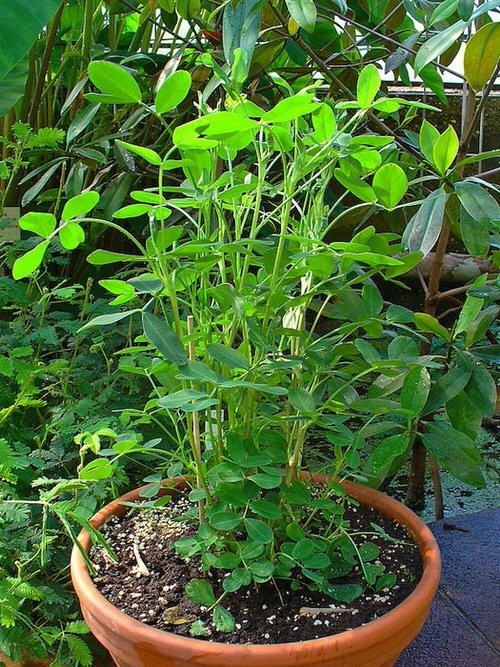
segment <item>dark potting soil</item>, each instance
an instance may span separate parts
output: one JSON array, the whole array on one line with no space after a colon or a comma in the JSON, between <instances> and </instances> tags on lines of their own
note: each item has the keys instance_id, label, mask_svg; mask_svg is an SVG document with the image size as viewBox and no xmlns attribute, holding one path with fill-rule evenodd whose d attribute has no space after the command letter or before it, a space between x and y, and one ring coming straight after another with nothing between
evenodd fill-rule
<instances>
[{"instance_id":1,"label":"dark potting soil","mask_svg":"<svg viewBox=\"0 0 500 667\"><path fill-rule=\"evenodd\" d=\"M396 574L397 584L378 593L368 587L359 599L345 604L336 602L320 592L311 592L305 586L293 591L288 582L280 580L240 589L224 598L223 605L235 617L236 629L232 634L222 634L211 624L211 615L204 612L184 595L184 586L193 579L208 578L216 594L220 594L223 574L215 569L210 578L201 570L199 558L194 557L187 561L175 553L172 545L179 537L195 533L193 528L174 519L192 506L182 495L163 508L132 511L120 519L113 517L103 530L107 541L120 559L117 564L99 547L92 551L91 559L97 569L94 582L99 590L114 606L134 618L155 628L187 636L192 622L200 619L211 632L208 640L234 644L271 644L307 640L328 636L363 625L385 614L403 601L413 591L421 576L421 563L417 547L402 527L364 507L347 507L345 518L350 521L351 532L365 531L372 533L371 522L380 526L392 537L403 542L396 542L371 534L368 539L381 549L377 561L385 566L385 572ZM357 567L351 574L335 580L336 584L364 583L361 573ZM332 612L322 612L314 615L304 614L304 608L331 608ZM168 623L163 618L165 610L173 608L175 613L167 612Z\"/></svg>"}]
</instances>

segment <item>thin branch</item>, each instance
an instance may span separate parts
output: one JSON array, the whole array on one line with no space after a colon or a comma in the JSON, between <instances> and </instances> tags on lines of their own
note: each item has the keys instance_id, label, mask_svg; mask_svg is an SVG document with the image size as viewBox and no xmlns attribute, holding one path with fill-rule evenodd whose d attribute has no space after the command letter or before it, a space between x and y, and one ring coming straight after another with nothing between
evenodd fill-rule
<instances>
[{"instance_id":1,"label":"thin branch","mask_svg":"<svg viewBox=\"0 0 500 667\"><path fill-rule=\"evenodd\" d=\"M467 148L478 121L487 102L490 94L495 84L495 82L500 73L500 64L498 64L489 82L483 91L482 98L474 112L469 126L461 142L461 147Z\"/></svg>"}]
</instances>

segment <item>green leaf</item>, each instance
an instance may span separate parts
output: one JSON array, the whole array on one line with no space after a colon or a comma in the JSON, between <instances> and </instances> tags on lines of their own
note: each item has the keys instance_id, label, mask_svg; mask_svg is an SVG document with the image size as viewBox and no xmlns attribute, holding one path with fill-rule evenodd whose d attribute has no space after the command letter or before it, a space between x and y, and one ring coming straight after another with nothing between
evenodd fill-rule
<instances>
[{"instance_id":1,"label":"green leaf","mask_svg":"<svg viewBox=\"0 0 500 667\"><path fill-rule=\"evenodd\" d=\"M201 4L200 0L177 0L175 5L178 13L183 19L188 20L193 19L198 17L201 8Z\"/></svg>"},{"instance_id":2,"label":"green leaf","mask_svg":"<svg viewBox=\"0 0 500 667\"><path fill-rule=\"evenodd\" d=\"M248 477L249 479L262 488L269 489L278 488L281 484L282 480L280 476L275 475L271 475L264 473L257 473Z\"/></svg>"},{"instance_id":3,"label":"green leaf","mask_svg":"<svg viewBox=\"0 0 500 667\"><path fill-rule=\"evenodd\" d=\"M389 467L396 458L404 453L409 448L409 437L404 434L397 434L384 439L379 444L372 453L369 460L370 466L374 474L376 475L385 469Z\"/></svg>"},{"instance_id":4,"label":"green leaf","mask_svg":"<svg viewBox=\"0 0 500 667\"><path fill-rule=\"evenodd\" d=\"M437 59L455 43L463 33L467 25L464 21L460 20L444 30L440 31L423 44L419 49L414 61L414 69L416 74L419 74L420 70L432 61Z\"/></svg>"},{"instance_id":5,"label":"green leaf","mask_svg":"<svg viewBox=\"0 0 500 667\"><path fill-rule=\"evenodd\" d=\"M110 461L104 458L100 458L94 460L89 463L80 471L79 476L81 480L88 481L95 481L108 479L113 475L114 468Z\"/></svg>"},{"instance_id":6,"label":"green leaf","mask_svg":"<svg viewBox=\"0 0 500 667\"><path fill-rule=\"evenodd\" d=\"M261 561L256 561L250 564L249 568L255 579L257 579L259 583L262 583L269 580L272 576L275 568L273 564L267 560L263 560Z\"/></svg>"},{"instance_id":7,"label":"green leaf","mask_svg":"<svg viewBox=\"0 0 500 667\"><path fill-rule=\"evenodd\" d=\"M86 642L79 637L65 633L64 637L72 657L77 665L81 665L81 667L90 667L93 663L93 657L89 647Z\"/></svg>"},{"instance_id":8,"label":"green leaf","mask_svg":"<svg viewBox=\"0 0 500 667\"><path fill-rule=\"evenodd\" d=\"M471 375L470 371L459 367L455 367L440 378L433 386L430 392L427 403L422 413L424 415L429 414L449 401L462 391L469 381Z\"/></svg>"},{"instance_id":9,"label":"green leaf","mask_svg":"<svg viewBox=\"0 0 500 667\"><path fill-rule=\"evenodd\" d=\"M421 331L432 333L448 342L451 338L449 331L442 325L438 321L435 317L425 313L415 313L415 321L417 328Z\"/></svg>"},{"instance_id":10,"label":"green leaf","mask_svg":"<svg viewBox=\"0 0 500 667\"><path fill-rule=\"evenodd\" d=\"M116 140L116 143L130 152L136 154L141 157L149 163L158 166L162 164L162 159L158 153L151 149L133 144L120 140Z\"/></svg>"},{"instance_id":11,"label":"green leaf","mask_svg":"<svg viewBox=\"0 0 500 667\"><path fill-rule=\"evenodd\" d=\"M336 128L336 121L334 113L330 106L323 103L312 115L312 122L314 129L313 137L320 142L325 142L330 140Z\"/></svg>"},{"instance_id":12,"label":"green leaf","mask_svg":"<svg viewBox=\"0 0 500 667\"><path fill-rule=\"evenodd\" d=\"M227 503L236 507L244 507L248 504L248 499L241 487L241 486L235 483L223 482L217 485L215 492L218 499L222 502Z\"/></svg>"},{"instance_id":13,"label":"green leaf","mask_svg":"<svg viewBox=\"0 0 500 667\"><path fill-rule=\"evenodd\" d=\"M39 268L43 260L46 250L49 245L49 241L45 240L17 259L14 263L12 271L14 279L19 280L24 278L30 275Z\"/></svg>"},{"instance_id":14,"label":"green leaf","mask_svg":"<svg viewBox=\"0 0 500 667\"><path fill-rule=\"evenodd\" d=\"M433 26L437 23L444 21L455 13L457 6L457 0L443 0L434 10L431 15L429 23L429 26Z\"/></svg>"},{"instance_id":15,"label":"green leaf","mask_svg":"<svg viewBox=\"0 0 500 667\"><path fill-rule=\"evenodd\" d=\"M99 193L94 191L88 191L90 192L83 193L69 199L64 206L62 214L62 219L66 221L72 220L75 218L84 216L90 212L95 207L99 201L100 197Z\"/></svg>"},{"instance_id":16,"label":"green leaf","mask_svg":"<svg viewBox=\"0 0 500 667\"><path fill-rule=\"evenodd\" d=\"M143 257L139 255L133 255L105 250L96 250L88 255L87 260L90 264L99 266L121 262L145 261Z\"/></svg>"},{"instance_id":17,"label":"green leaf","mask_svg":"<svg viewBox=\"0 0 500 667\"><path fill-rule=\"evenodd\" d=\"M472 323L479 314L484 303L484 300L467 294L467 297L463 305L454 330L454 337L467 330L468 330ZM488 276L485 274L476 279L472 285L472 287L477 286L483 286Z\"/></svg>"},{"instance_id":18,"label":"green leaf","mask_svg":"<svg viewBox=\"0 0 500 667\"><path fill-rule=\"evenodd\" d=\"M495 220L500 219L500 208L496 200L482 187L478 184L466 181L455 184L455 191L463 207L476 222Z\"/></svg>"},{"instance_id":19,"label":"green leaf","mask_svg":"<svg viewBox=\"0 0 500 667\"><path fill-rule=\"evenodd\" d=\"M486 257L490 247L490 235L483 221L474 219L465 209L463 206L460 206L460 233L465 247L472 257Z\"/></svg>"},{"instance_id":20,"label":"green leaf","mask_svg":"<svg viewBox=\"0 0 500 667\"><path fill-rule=\"evenodd\" d=\"M142 97L140 89L137 83L130 73L115 63L103 61L94 61L89 64L88 71L89 77L91 81L100 91L114 100L112 103L137 103L141 101ZM100 102L109 103L107 99L101 99Z\"/></svg>"},{"instance_id":21,"label":"green leaf","mask_svg":"<svg viewBox=\"0 0 500 667\"><path fill-rule=\"evenodd\" d=\"M189 634L194 637L210 637L211 633L210 629L200 620L193 623L190 627Z\"/></svg>"},{"instance_id":22,"label":"green leaf","mask_svg":"<svg viewBox=\"0 0 500 667\"><path fill-rule=\"evenodd\" d=\"M424 119L421 125L419 135L419 141L420 149L425 158L434 166L433 155L434 147L440 136L439 131L432 125L428 121Z\"/></svg>"},{"instance_id":23,"label":"green leaf","mask_svg":"<svg viewBox=\"0 0 500 667\"><path fill-rule=\"evenodd\" d=\"M60 0L46 0L34 3L30 0L13 0L2 4L0 12L0 43L2 47L0 51L0 79L6 76L27 54L42 30L51 20L60 5Z\"/></svg>"},{"instance_id":24,"label":"green leaf","mask_svg":"<svg viewBox=\"0 0 500 667\"><path fill-rule=\"evenodd\" d=\"M259 544L267 544L272 542L274 538L273 531L267 523L257 519L245 518L244 522L246 530L250 539Z\"/></svg>"},{"instance_id":25,"label":"green leaf","mask_svg":"<svg viewBox=\"0 0 500 667\"><path fill-rule=\"evenodd\" d=\"M454 128L450 125L435 143L433 151L433 164L441 175L444 175L454 160L458 152L459 146L459 140Z\"/></svg>"},{"instance_id":26,"label":"green leaf","mask_svg":"<svg viewBox=\"0 0 500 667\"><path fill-rule=\"evenodd\" d=\"M216 599L211 584L206 580L194 579L187 583L184 589L186 596L197 605L209 607L215 603Z\"/></svg>"},{"instance_id":27,"label":"green leaf","mask_svg":"<svg viewBox=\"0 0 500 667\"><path fill-rule=\"evenodd\" d=\"M361 109L368 109L371 105L376 96L376 95L380 88L381 80L379 72L377 68L374 64L369 64L362 69L358 78L357 85L357 100Z\"/></svg>"},{"instance_id":28,"label":"green leaf","mask_svg":"<svg viewBox=\"0 0 500 667\"><path fill-rule=\"evenodd\" d=\"M218 343L214 343L206 345L206 349L211 358L220 363L236 369L248 369L249 365L247 360L243 354L234 349Z\"/></svg>"},{"instance_id":29,"label":"green leaf","mask_svg":"<svg viewBox=\"0 0 500 667\"><path fill-rule=\"evenodd\" d=\"M410 411L415 416L419 414L426 404L429 394L431 385L431 381L429 373L426 368L418 366L410 371L405 378L402 389L400 399L402 408Z\"/></svg>"},{"instance_id":30,"label":"green leaf","mask_svg":"<svg viewBox=\"0 0 500 667\"><path fill-rule=\"evenodd\" d=\"M119 219L126 219L139 217L149 213L152 209L151 205L147 204L132 204L123 207L113 212L113 217Z\"/></svg>"},{"instance_id":31,"label":"green leaf","mask_svg":"<svg viewBox=\"0 0 500 667\"><path fill-rule=\"evenodd\" d=\"M482 26L467 42L464 55L464 73L468 83L475 92L479 91L488 83L494 72L500 57L500 24L493 22Z\"/></svg>"},{"instance_id":32,"label":"green leaf","mask_svg":"<svg viewBox=\"0 0 500 667\"><path fill-rule=\"evenodd\" d=\"M393 209L401 200L404 196L408 187L408 181L405 173L399 165L393 163L389 163L382 166L376 173L374 177L372 186L376 196L383 206L389 209Z\"/></svg>"},{"instance_id":33,"label":"green leaf","mask_svg":"<svg viewBox=\"0 0 500 667\"><path fill-rule=\"evenodd\" d=\"M474 9L475 0L458 0L457 5L457 11L458 15L462 20L467 21L469 20L471 16Z\"/></svg>"},{"instance_id":34,"label":"green leaf","mask_svg":"<svg viewBox=\"0 0 500 667\"><path fill-rule=\"evenodd\" d=\"M263 500L257 500L250 504L250 508L253 512L266 519L274 521L280 519L282 515L281 508L280 510L279 506L271 502Z\"/></svg>"},{"instance_id":35,"label":"green leaf","mask_svg":"<svg viewBox=\"0 0 500 667\"><path fill-rule=\"evenodd\" d=\"M358 584L352 584L336 585L328 584L328 586L324 589L327 594L335 600L341 602L348 603L360 597L364 591L362 586Z\"/></svg>"},{"instance_id":36,"label":"green leaf","mask_svg":"<svg viewBox=\"0 0 500 667\"><path fill-rule=\"evenodd\" d=\"M455 478L477 488L485 488L485 482L479 465L480 454L474 442L469 437L453 428L445 422L434 422L426 425L428 433L422 435L422 440L427 450L433 455L437 462L441 465Z\"/></svg>"},{"instance_id":37,"label":"green leaf","mask_svg":"<svg viewBox=\"0 0 500 667\"><path fill-rule=\"evenodd\" d=\"M209 516L208 520L211 526L215 529L221 531L232 531L239 527L241 523L241 518L236 514L232 512L226 511L218 511L213 513Z\"/></svg>"},{"instance_id":38,"label":"green leaf","mask_svg":"<svg viewBox=\"0 0 500 667\"><path fill-rule=\"evenodd\" d=\"M119 296L122 295L130 295L135 293L134 287L130 284L124 281L115 279L105 279L98 281L101 286L112 294Z\"/></svg>"},{"instance_id":39,"label":"green leaf","mask_svg":"<svg viewBox=\"0 0 500 667\"><path fill-rule=\"evenodd\" d=\"M236 624L234 618L230 612L223 607L217 604L213 611L212 622L219 632L226 633L232 633L236 628Z\"/></svg>"},{"instance_id":40,"label":"green leaf","mask_svg":"<svg viewBox=\"0 0 500 667\"><path fill-rule=\"evenodd\" d=\"M410 221L404 232L402 242L407 247L410 252L414 252L421 251L424 257L432 250L439 236L443 220L445 208L448 196L444 189L440 189L431 193L424 201L417 212Z\"/></svg>"},{"instance_id":41,"label":"green leaf","mask_svg":"<svg viewBox=\"0 0 500 667\"><path fill-rule=\"evenodd\" d=\"M23 96L25 92L26 83L29 71L29 59L27 56L23 59L1 78L0 76L0 117L5 116L16 104Z\"/></svg>"},{"instance_id":42,"label":"green leaf","mask_svg":"<svg viewBox=\"0 0 500 667\"><path fill-rule=\"evenodd\" d=\"M76 223L68 223L61 227L59 231L59 239L63 247L68 250L72 250L76 248L85 241L85 233L82 227Z\"/></svg>"},{"instance_id":43,"label":"green leaf","mask_svg":"<svg viewBox=\"0 0 500 667\"><path fill-rule=\"evenodd\" d=\"M446 403L446 413L450 422L454 428L463 433L473 440L476 440L482 420L482 412L476 409L468 399L464 391L462 391Z\"/></svg>"},{"instance_id":44,"label":"green leaf","mask_svg":"<svg viewBox=\"0 0 500 667\"><path fill-rule=\"evenodd\" d=\"M158 114L163 114L173 110L186 98L190 90L192 81L190 73L183 70L178 70L168 77L157 92L155 99L155 109Z\"/></svg>"},{"instance_id":45,"label":"green leaf","mask_svg":"<svg viewBox=\"0 0 500 667\"><path fill-rule=\"evenodd\" d=\"M468 329L466 335L465 341L467 349L482 339L491 325L497 317L499 312L499 307L492 305L482 311Z\"/></svg>"},{"instance_id":46,"label":"green leaf","mask_svg":"<svg viewBox=\"0 0 500 667\"><path fill-rule=\"evenodd\" d=\"M49 238L56 228L57 222L55 217L52 213L34 212L27 213L19 219L19 224L20 228L26 231L30 231L44 238Z\"/></svg>"},{"instance_id":47,"label":"green leaf","mask_svg":"<svg viewBox=\"0 0 500 667\"><path fill-rule=\"evenodd\" d=\"M483 365L476 363L469 381L465 387L465 393L468 399L477 410L487 417L492 417L495 410L497 396L495 383L491 375Z\"/></svg>"},{"instance_id":48,"label":"green leaf","mask_svg":"<svg viewBox=\"0 0 500 667\"><path fill-rule=\"evenodd\" d=\"M269 123L275 122L280 124L296 120L300 117L313 112L320 107L320 102L313 102L311 95L302 93L282 100L269 111L263 115L262 120Z\"/></svg>"},{"instance_id":49,"label":"green leaf","mask_svg":"<svg viewBox=\"0 0 500 667\"><path fill-rule=\"evenodd\" d=\"M377 198L373 188L359 178L351 176L347 176L341 169L335 169L334 171L335 177L348 191L352 193L361 200L365 202L375 202Z\"/></svg>"},{"instance_id":50,"label":"green leaf","mask_svg":"<svg viewBox=\"0 0 500 667\"><path fill-rule=\"evenodd\" d=\"M316 403L311 393L300 387L290 389L288 395L290 403L295 410L300 413L311 413L315 411Z\"/></svg>"},{"instance_id":51,"label":"green leaf","mask_svg":"<svg viewBox=\"0 0 500 667\"><path fill-rule=\"evenodd\" d=\"M134 313L139 312L138 310L130 310L116 313L108 314L99 316L94 318L82 327L81 327L80 331L96 326L104 326L115 323L124 319L128 317Z\"/></svg>"},{"instance_id":52,"label":"green leaf","mask_svg":"<svg viewBox=\"0 0 500 667\"><path fill-rule=\"evenodd\" d=\"M448 103L444 86L443 80L439 73L438 68L432 64L428 64L420 71L419 75L423 82L427 86L435 93L437 98L444 104L447 105Z\"/></svg>"},{"instance_id":53,"label":"green leaf","mask_svg":"<svg viewBox=\"0 0 500 667\"><path fill-rule=\"evenodd\" d=\"M146 311L143 314L142 319L144 334L151 344L162 354L164 358L179 366L187 365L188 359L183 344L177 335L165 321Z\"/></svg>"},{"instance_id":54,"label":"green leaf","mask_svg":"<svg viewBox=\"0 0 500 667\"><path fill-rule=\"evenodd\" d=\"M314 31L315 24L316 22L317 12L314 0L285 0L286 4L291 15L295 22L303 29L310 33Z\"/></svg>"}]
</instances>

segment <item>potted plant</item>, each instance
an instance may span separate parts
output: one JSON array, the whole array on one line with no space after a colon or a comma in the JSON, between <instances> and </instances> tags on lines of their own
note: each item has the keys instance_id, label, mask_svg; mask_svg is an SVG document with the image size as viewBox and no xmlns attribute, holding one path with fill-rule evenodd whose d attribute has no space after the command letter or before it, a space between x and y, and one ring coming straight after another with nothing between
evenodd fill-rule
<instances>
[{"instance_id":1,"label":"potted plant","mask_svg":"<svg viewBox=\"0 0 500 667\"><path fill-rule=\"evenodd\" d=\"M392 111L407 102L377 97L381 79L373 65L359 75L357 102L318 101L314 88L302 90L265 111L239 94L239 64L245 55L237 52L230 77L219 70L228 92L224 110L210 110L202 100L200 117L173 130L173 146L164 157L152 149L118 141L121 148L147 162L159 174L156 188L129 193L134 202L115 212L113 222L88 216L99 200L96 192L85 192L67 201L60 223L51 214L29 213L20 220L21 227L44 237L40 244L15 262L14 275L19 279L36 270L52 237L70 251L85 240L84 224L105 225L122 233L130 244L130 252L94 251L87 259L93 266L120 263L140 269L100 283L113 295L112 306L127 304L127 308L94 318L85 327L110 325L126 319L141 323L141 334L121 352L129 358L128 367L150 379L153 391L139 419L156 421L174 445L168 452L156 441L142 444L109 434L112 444L80 469L80 479L87 482L109 478L122 456L153 454L170 461L169 480L153 475L151 484L119 499L94 516L91 530L81 534L72 556L72 578L87 624L120 666L213 665L245 661L253 665L391 665L423 625L440 576L439 550L428 528L405 507L377 492L346 480L360 475L360 453L371 434L387 435L379 446L374 465L385 466L411 448L411 410L405 398L390 401L380 389L392 382L401 385L419 361L407 364L404 353L407 325L397 309L387 313L373 276L393 280L420 261L420 252L401 257L397 235L364 226L347 241L331 241L331 234L348 216L362 223L378 208L394 209L406 193L408 182L392 138L363 132L367 113ZM110 557L100 561L97 581L92 581L91 541L110 517L121 517L138 501L153 523L166 516L167 538L155 533L154 544L162 543L162 561L182 568L176 576L183 582L180 601L168 598L169 585L157 626L168 626L168 633L132 618L105 599L97 588ZM394 572L380 553L406 545L416 553L418 572L405 600L377 619L333 635L329 627L333 617L356 616L355 601L375 599L374 616L406 578ZM258 637L243 634L237 608L247 595L254 596L275 589L276 612L268 611L269 631ZM89 73L104 102L116 103L127 86L134 92L135 81L120 67L97 62ZM122 602L131 602L142 582L148 591L157 577L149 572L147 550L138 534L124 550L132 552L137 577ZM158 91L155 114L169 113L189 90L189 74L179 72ZM331 451L325 475L309 475L304 464L306 438L312 431ZM284 595L317 602L289 620L287 631L271 636ZM145 243L130 228L134 219L147 216L149 233ZM381 356L375 347L387 334L401 353ZM333 178L343 189L336 201L327 201L327 189ZM186 180L173 186L168 172L181 169ZM353 193L361 202L344 206ZM113 564L105 578L118 576ZM355 512L367 513L358 526Z\"/></svg>"}]
</instances>

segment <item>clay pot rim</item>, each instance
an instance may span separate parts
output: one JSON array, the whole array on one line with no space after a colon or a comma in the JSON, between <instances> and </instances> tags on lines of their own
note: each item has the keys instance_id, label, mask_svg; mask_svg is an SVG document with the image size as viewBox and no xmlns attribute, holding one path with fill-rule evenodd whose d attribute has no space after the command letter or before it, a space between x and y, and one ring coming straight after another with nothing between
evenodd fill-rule
<instances>
[{"instance_id":1,"label":"clay pot rim","mask_svg":"<svg viewBox=\"0 0 500 667\"><path fill-rule=\"evenodd\" d=\"M148 626L116 608L98 590L93 582L81 553L75 544L71 556L71 577L74 588L84 608L98 610L97 618L101 621L101 625L109 625L135 642L161 644L167 641L179 650L192 648L202 650L204 655L210 654L218 655L223 651L226 657L241 656L243 651L251 649L254 654L262 653L271 658L280 656L283 652L299 645L316 649L330 648L334 645L338 652L349 646L361 644L368 645L380 643L382 637L393 635L410 624L424 606L428 607L438 588L441 570L441 559L438 545L429 527L407 507L383 493L349 481L341 482L347 494L372 509L406 527L419 548L422 564L422 576L416 587L404 601L382 616L362 626L325 637L301 641L272 644L229 644L186 637ZM99 528L121 508L121 503L138 500L139 491L152 485L145 485L126 494L108 504L91 519L92 525ZM86 553L91 549L91 541L87 531L82 530L78 537L79 542ZM182 477L163 481L170 487L182 485L185 481ZM319 484L329 479L327 475L307 475Z\"/></svg>"}]
</instances>

